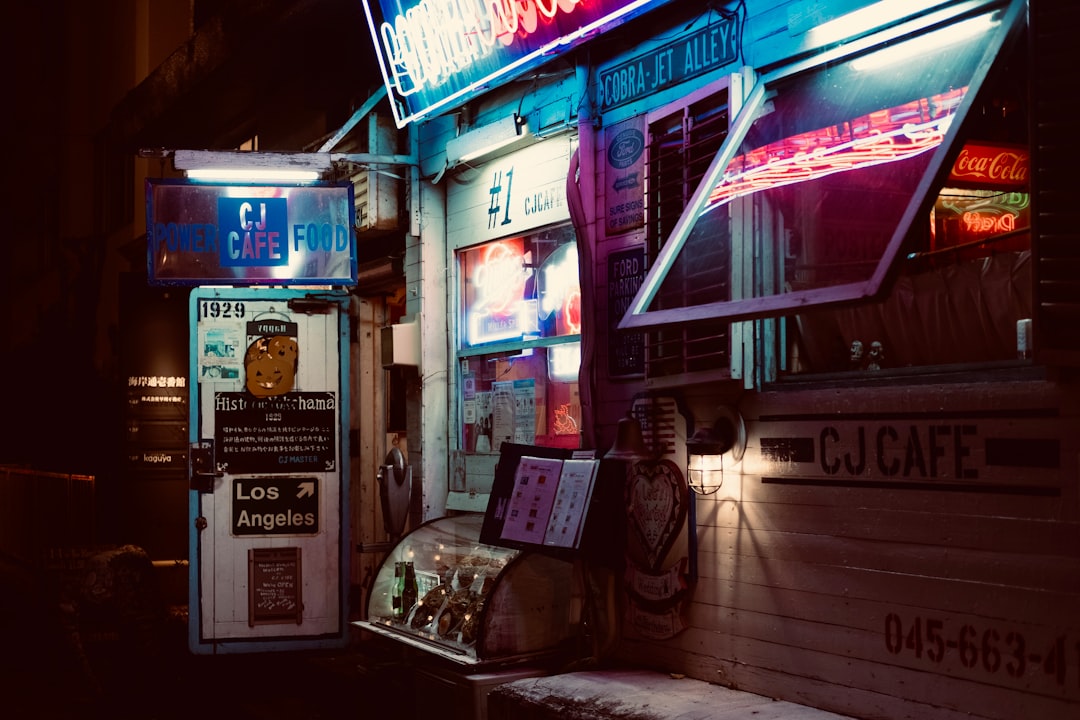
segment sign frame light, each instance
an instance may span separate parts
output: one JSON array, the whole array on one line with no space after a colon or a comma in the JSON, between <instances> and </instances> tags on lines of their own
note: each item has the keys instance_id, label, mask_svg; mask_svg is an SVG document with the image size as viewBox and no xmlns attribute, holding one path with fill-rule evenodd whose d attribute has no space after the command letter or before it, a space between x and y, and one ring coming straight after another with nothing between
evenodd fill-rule
<instances>
[{"instance_id":1,"label":"sign frame light","mask_svg":"<svg viewBox=\"0 0 1080 720\"><path fill-rule=\"evenodd\" d=\"M190 180L217 182L252 183L312 183L320 180L333 166L333 156L329 153L298 153L186 150L177 149L173 153L173 164L176 169L184 172Z\"/></svg>"}]
</instances>

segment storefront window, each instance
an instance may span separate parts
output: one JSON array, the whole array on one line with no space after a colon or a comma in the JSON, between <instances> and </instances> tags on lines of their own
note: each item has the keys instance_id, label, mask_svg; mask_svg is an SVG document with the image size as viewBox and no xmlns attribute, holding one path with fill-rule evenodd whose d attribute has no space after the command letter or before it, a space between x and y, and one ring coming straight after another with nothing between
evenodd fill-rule
<instances>
[{"instance_id":1,"label":"storefront window","mask_svg":"<svg viewBox=\"0 0 1080 720\"><path fill-rule=\"evenodd\" d=\"M721 319L734 320L776 316L790 310L875 296L883 286L912 229L923 224L930 207L931 187L958 142L959 128L1008 33L1020 24L1022 3L1013 3L1007 14L999 7L914 31L893 30L891 37L862 40L864 50L842 49L762 78L751 94L722 147L621 323L624 329ZM701 268L709 254L690 251L705 244L723 250L732 272L730 298L698 297L668 288L668 284L681 282L680 266ZM716 272L729 272L717 263Z\"/></svg>"},{"instance_id":2,"label":"storefront window","mask_svg":"<svg viewBox=\"0 0 1080 720\"><path fill-rule=\"evenodd\" d=\"M463 446L470 453L497 453L503 441L576 449L580 442L581 407L577 388L580 363L581 300L577 251L573 229L568 225L539 230L526 236L499 239L458 252L460 287L459 355Z\"/></svg>"}]
</instances>

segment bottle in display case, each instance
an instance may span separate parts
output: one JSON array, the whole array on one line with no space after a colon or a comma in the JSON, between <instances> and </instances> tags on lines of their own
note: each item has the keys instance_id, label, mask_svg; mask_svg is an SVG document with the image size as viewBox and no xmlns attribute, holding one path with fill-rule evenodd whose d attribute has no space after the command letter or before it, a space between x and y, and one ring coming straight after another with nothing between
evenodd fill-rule
<instances>
[{"instance_id":1,"label":"bottle in display case","mask_svg":"<svg viewBox=\"0 0 1080 720\"><path fill-rule=\"evenodd\" d=\"M496 663L558 652L570 644L579 630L574 619L580 616L580 593L574 590L573 564L565 559L520 549L490 545L478 541L484 516L469 514L429 521L407 534L389 554L377 574L369 595L369 618L357 625L463 664ZM398 579L402 585L398 600Z\"/></svg>"},{"instance_id":2,"label":"bottle in display case","mask_svg":"<svg viewBox=\"0 0 1080 720\"><path fill-rule=\"evenodd\" d=\"M402 616L408 616L416 604L418 597L418 586L413 562L409 561L404 563L403 581L401 595Z\"/></svg>"},{"instance_id":3,"label":"bottle in display case","mask_svg":"<svg viewBox=\"0 0 1080 720\"><path fill-rule=\"evenodd\" d=\"M392 615L395 620L400 621L404 619L404 614L402 604L402 597L404 588L403 567L404 563L399 561L394 563L394 574L391 603L392 611Z\"/></svg>"}]
</instances>

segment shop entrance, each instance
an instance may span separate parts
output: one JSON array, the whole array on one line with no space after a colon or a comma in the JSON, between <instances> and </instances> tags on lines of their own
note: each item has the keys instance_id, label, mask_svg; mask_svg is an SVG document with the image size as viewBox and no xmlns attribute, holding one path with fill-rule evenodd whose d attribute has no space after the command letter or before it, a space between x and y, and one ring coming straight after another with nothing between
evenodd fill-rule
<instances>
[{"instance_id":1,"label":"shop entrance","mask_svg":"<svg viewBox=\"0 0 1080 720\"><path fill-rule=\"evenodd\" d=\"M344 646L346 613L344 548L348 546L348 524L344 517L347 477L348 397L347 317L345 294L276 289L196 288L190 297L191 341L190 520L189 645L194 654Z\"/></svg>"}]
</instances>

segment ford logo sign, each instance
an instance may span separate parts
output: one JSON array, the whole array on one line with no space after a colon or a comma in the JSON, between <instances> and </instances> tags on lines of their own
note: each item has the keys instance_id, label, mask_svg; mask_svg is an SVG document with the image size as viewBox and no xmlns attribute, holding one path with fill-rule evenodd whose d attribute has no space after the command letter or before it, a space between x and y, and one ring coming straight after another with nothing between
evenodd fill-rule
<instances>
[{"instance_id":1,"label":"ford logo sign","mask_svg":"<svg viewBox=\"0 0 1080 720\"><path fill-rule=\"evenodd\" d=\"M617 169L624 169L634 164L640 157L644 149L644 136L639 130L632 128L622 130L616 134L609 145L607 154L609 165Z\"/></svg>"}]
</instances>

